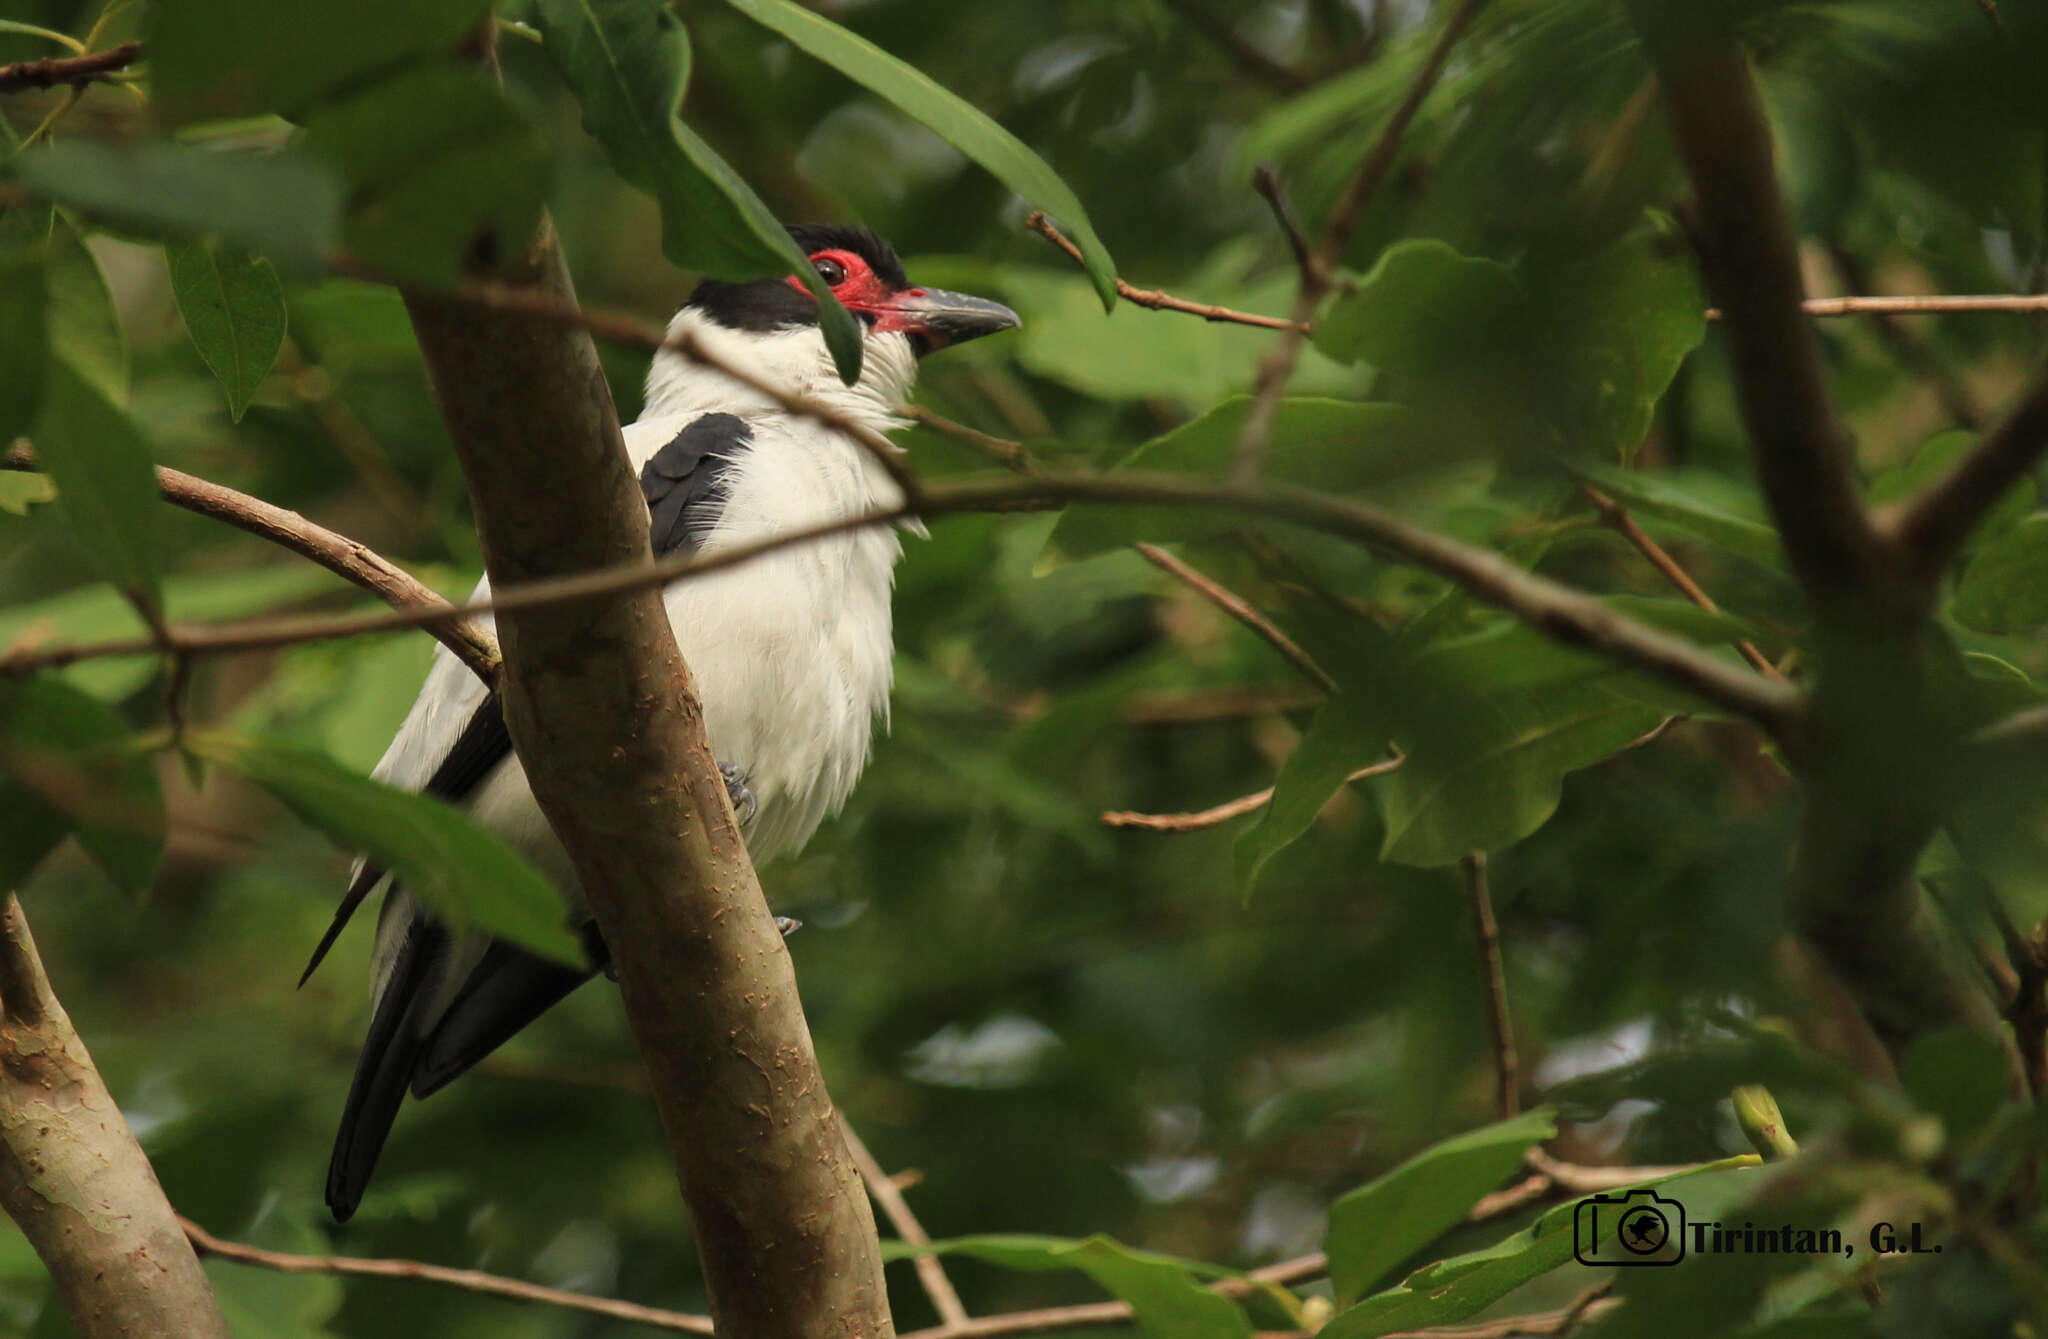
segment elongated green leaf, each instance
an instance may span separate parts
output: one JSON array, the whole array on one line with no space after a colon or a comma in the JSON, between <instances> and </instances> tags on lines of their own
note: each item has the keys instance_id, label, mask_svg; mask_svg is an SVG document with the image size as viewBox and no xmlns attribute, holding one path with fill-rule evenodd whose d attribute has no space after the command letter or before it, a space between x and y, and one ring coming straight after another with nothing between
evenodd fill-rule
<instances>
[{"instance_id":1,"label":"elongated green leaf","mask_svg":"<svg viewBox=\"0 0 2048 1339\"><path fill-rule=\"evenodd\" d=\"M1028 202L1059 220L1076 240L1105 311L1112 309L1116 299L1116 263L1095 233L1078 197L1037 154L994 120L917 69L821 15L789 0L726 0L732 6L881 97L953 145Z\"/></svg>"},{"instance_id":2,"label":"elongated green leaf","mask_svg":"<svg viewBox=\"0 0 2048 1339\"><path fill-rule=\"evenodd\" d=\"M0 889L15 890L71 830L70 822L62 812L42 799L33 789L10 777L0 777Z\"/></svg>"},{"instance_id":3,"label":"elongated green leaf","mask_svg":"<svg viewBox=\"0 0 2048 1339\"><path fill-rule=\"evenodd\" d=\"M482 71L429 66L396 76L320 108L308 119L303 148L332 165L346 184L352 205L344 229L349 250L385 273L435 283L454 283L474 258L517 254L532 236L551 180L552 158L544 136L525 114Z\"/></svg>"},{"instance_id":4,"label":"elongated green leaf","mask_svg":"<svg viewBox=\"0 0 2048 1339\"><path fill-rule=\"evenodd\" d=\"M1426 868L1453 863L1470 851L1503 849L1538 829L1555 811L1566 775L1610 756L1653 727L1661 717L1656 709L1612 695L1590 680L1492 693L1465 715L1449 720L1437 712L1423 738L1403 742L1408 759L1376 788L1386 826L1384 858Z\"/></svg>"},{"instance_id":5,"label":"elongated green leaf","mask_svg":"<svg viewBox=\"0 0 2048 1339\"><path fill-rule=\"evenodd\" d=\"M1380 691L1364 686L1344 691L1321 706L1287 760L1275 782L1274 795L1257 824L1239 836L1233 851L1240 892L1249 899L1263 870L1272 857L1302 837L1332 796L1353 772L1386 758L1390 720Z\"/></svg>"},{"instance_id":6,"label":"elongated green leaf","mask_svg":"<svg viewBox=\"0 0 2048 1339\"><path fill-rule=\"evenodd\" d=\"M194 752L233 770L266 789L306 821L346 847L368 853L454 924L477 926L547 956L576 964L582 960L556 889L502 838L443 801L395 789L347 770L322 755L220 736L201 736L190 741Z\"/></svg>"},{"instance_id":7,"label":"elongated green leaf","mask_svg":"<svg viewBox=\"0 0 2048 1339\"><path fill-rule=\"evenodd\" d=\"M64 358L114 403L125 406L129 391L129 360L125 335L104 273L80 232L60 214L53 216L48 244L49 346L52 355Z\"/></svg>"},{"instance_id":8,"label":"elongated green leaf","mask_svg":"<svg viewBox=\"0 0 2048 1339\"><path fill-rule=\"evenodd\" d=\"M216 238L267 258L291 273L309 273L320 268L335 242L341 202L341 186L327 167L299 153L217 153L159 143L117 147L70 137L15 160L20 177L58 200L125 227L160 238Z\"/></svg>"},{"instance_id":9,"label":"elongated green leaf","mask_svg":"<svg viewBox=\"0 0 2048 1339\"><path fill-rule=\"evenodd\" d=\"M1349 1305L1394 1266L1464 1220L1474 1203L1517 1169L1530 1148L1555 1134L1555 1120L1549 1110L1538 1110L1442 1141L1359 1189L1341 1197L1331 1206L1327 1245L1330 1273L1339 1306Z\"/></svg>"},{"instance_id":10,"label":"elongated green leaf","mask_svg":"<svg viewBox=\"0 0 2048 1339\"><path fill-rule=\"evenodd\" d=\"M9 817L0 840L0 860L18 876L61 837L66 823L101 868L122 890L136 894L149 887L161 858L165 829L164 802L150 755L133 747L130 729L108 706L51 676L0 682L0 769L47 808Z\"/></svg>"},{"instance_id":11,"label":"elongated green leaf","mask_svg":"<svg viewBox=\"0 0 2048 1339\"><path fill-rule=\"evenodd\" d=\"M227 251L200 241L168 245L166 252L174 298L193 342L225 392L233 419L239 421L274 362L285 336L286 314L282 287L270 262Z\"/></svg>"},{"instance_id":12,"label":"elongated green leaf","mask_svg":"<svg viewBox=\"0 0 2048 1339\"><path fill-rule=\"evenodd\" d=\"M160 557L157 538L160 501L151 454L134 422L64 359L50 363L44 404L34 434L40 464L56 486L60 504L85 551L99 572L130 597L161 608Z\"/></svg>"},{"instance_id":13,"label":"elongated green leaf","mask_svg":"<svg viewBox=\"0 0 2048 1339\"><path fill-rule=\"evenodd\" d=\"M0 378L0 442L9 442L28 429L36 416L43 397L47 359L46 330L47 291L44 266L40 257L17 251L0 252L0 367L7 370Z\"/></svg>"},{"instance_id":14,"label":"elongated green leaf","mask_svg":"<svg viewBox=\"0 0 2048 1339\"><path fill-rule=\"evenodd\" d=\"M1253 1330L1241 1306L1197 1284L1194 1274L1227 1277L1232 1272L1127 1247L1100 1235L1081 1240L1021 1235L989 1235L938 1242L913 1248L897 1242L884 1242L885 1258L899 1258L928 1253L965 1255L1007 1268L1039 1272L1077 1269L1132 1307L1140 1331L1157 1339L1250 1339Z\"/></svg>"},{"instance_id":15,"label":"elongated green leaf","mask_svg":"<svg viewBox=\"0 0 2048 1339\"><path fill-rule=\"evenodd\" d=\"M1339 1314L1319 1332L1323 1339L1374 1339L1392 1332L1453 1324L1472 1316L1515 1289L1574 1258L1574 1216L1580 1200L1551 1209L1534 1224L1490 1248L1434 1263L1414 1272L1398 1286L1367 1298ZM1641 1186L1660 1186L1687 1176L1759 1166L1761 1159L1748 1153L1705 1165L1675 1176L1644 1182ZM1601 1237L1608 1235L1616 1215L1603 1215ZM1608 1193L1625 1196L1627 1189Z\"/></svg>"},{"instance_id":16,"label":"elongated green leaf","mask_svg":"<svg viewBox=\"0 0 2048 1339\"><path fill-rule=\"evenodd\" d=\"M676 265L733 280L793 273L803 280L820 302L821 327L841 378L850 384L859 376L862 328L839 303L769 209L721 157L682 123L676 113L689 78L690 50L687 34L661 0L537 0L534 13L549 55L578 98L587 130L601 143L618 174L655 198L661 207L664 252Z\"/></svg>"},{"instance_id":17,"label":"elongated green leaf","mask_svg":"<svg viewBox=\"0 0 2048 1339\"><path fill-rule=\"evenodd\" d=\"M441 57L452 51L489 11L489 0L352 0L348 3L277 4L267 0L163 0L154 6L150 48L153 110L171 122L277 113L292 116L333 92L418 57Z\"/></svg>"},{"instance_id":18,"label":"elongated green leaf","mask_svg":"<svg viewBox=\"0 0 2048 1339\"><path fill-rule=\"evenodd\" d=\"M1293 396L1280 402L1271 431L1265 473L1269 479L1333 492L1350 493L1444 458L1461 446L1444 442L1428 418L1402 405ZM1238 522L1214 509L1128 508L1077 506L1065 509L1050 536L1039 564L1043 569L1137 541L1168 543L1232 530ZM1190 422L1136 447L1116 468L1223 478L1252 403L1250 396L1233 396Z\"/></svg>"}]
</instances>

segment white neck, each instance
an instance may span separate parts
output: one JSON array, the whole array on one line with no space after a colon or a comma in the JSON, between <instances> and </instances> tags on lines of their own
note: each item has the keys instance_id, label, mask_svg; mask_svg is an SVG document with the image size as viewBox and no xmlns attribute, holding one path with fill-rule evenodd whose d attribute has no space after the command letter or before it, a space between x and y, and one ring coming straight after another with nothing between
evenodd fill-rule
<instances>
[{"instance_id":1,"label":"white neck","mask_svg":"<svg viewBox=\"0 0 2048 1339\"><path fill-rule=\"evenodd\" d=\"M710 321L698 310L683 308L669 324L669 340L691 335L713 356L848 419L883 432L902 426L894 412L905 402L917 371L916 356L908 338L899 332L865 334L861 377L851 388L840 381L818 327L808 326L767 333L734 331ZM646 380L644 418L692 412L732 412L744 416L783 409L772 397L672 347L656 354Z\"/></svg>"}]
</instances>

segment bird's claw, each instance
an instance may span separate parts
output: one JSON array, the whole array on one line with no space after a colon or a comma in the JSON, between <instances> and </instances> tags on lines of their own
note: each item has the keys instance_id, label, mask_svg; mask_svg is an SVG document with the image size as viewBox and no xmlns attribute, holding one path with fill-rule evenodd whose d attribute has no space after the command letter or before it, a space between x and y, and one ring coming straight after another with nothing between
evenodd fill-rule
<instances>
[{"instance_id":1,"label":"bird's claw","mask_svg":"<svg viewBox=\"0 0 2048 1339\"><path fill-rule=\"evenodd\" d=\"M724 781L737 822L743 828L749 825L758 808L758 801L747 781L745 772L736 763L720 762L718 768Z\"/></svg>"},{"instance_id":2,"label":"bird's claw","mask_svg":"<svg viewBox=\"0 0 2048 1339\"><path fill-rule=\"evenodd\" d=\"M773 918L776 926L782 936L786 938L802 926L802 921L792 917L777 915Z\"/></svg>"}]
</instances>

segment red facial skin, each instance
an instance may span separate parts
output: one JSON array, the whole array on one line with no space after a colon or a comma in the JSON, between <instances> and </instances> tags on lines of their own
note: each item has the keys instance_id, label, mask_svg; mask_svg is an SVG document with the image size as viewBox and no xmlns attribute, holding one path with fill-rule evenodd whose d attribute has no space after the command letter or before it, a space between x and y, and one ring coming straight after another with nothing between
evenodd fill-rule
<instances>
[{"instance_id":1,"label":"red facial skin","mask_svg":"<svg viewBox=\"0 0 2048 1339\"><path fill-rule=\"evenodd\" d=\"M904 312L893 304L900 297L921 298L926 291L916 287L900 290L889 290L861 257L849 251L832 249L812 254L811 260L829 259L843 267L845 278L831 290L845 308L874 318L872 328L879 332L900 331L908 333L926 333L914 314ZM801 292L810 292L801 278L791 275L784 281Z\"/></svg>"}]
</instances>

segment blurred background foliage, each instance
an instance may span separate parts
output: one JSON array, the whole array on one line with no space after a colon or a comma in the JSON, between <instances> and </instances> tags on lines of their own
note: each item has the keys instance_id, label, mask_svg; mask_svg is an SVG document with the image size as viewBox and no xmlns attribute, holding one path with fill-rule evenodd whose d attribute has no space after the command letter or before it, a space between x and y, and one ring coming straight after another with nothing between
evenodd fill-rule
<instances>
[{"instance_id":1,"label":"blurred background foliage","mask_svg":"<svg viewBox=\"0 0 2048 1339\"><path fill-rule=\"evenodd\" d=\"M1585 1162L1694 1163L1743 1150L1726 1085L1768 1071L1793 1124L1882 1164L1967 1060L1930 1059L1932 1077L1889 1106L1813 1059L1729 1049L1782 1002L1774 973L1796 796L1752 730L1528 635L1415 571L1281 528L1076 515L946 519L900 569L894 722L846 813L764 878L778 909L806 923L790 944L832 1092L886 1166L922 1173L910 1197L931 1232L1091 1234L1240 1267L1317 1249L1331 1199L1493 1111L1487 1008L1458 854L1487 846L1527 1093L1573 1085L1559 1154ZM1590 588L1709 645L1745 635L1796 671L1807 630L1749 477L1721 339L1703 322L1677 207L1684 191L1633 34L1617 5L1496 0L1465 41L1346 252L1356 313L1332 311L1292 393L1386 404L1367 425L1280 432L1275 464ZM701 1311L686 1224L612 988L589 986L448 1092L406 1110L358 1219L337 1230L319 1208L320 1175L367 1012L362 926L303 990L292 985L344 882L346 857L254 789L216 771L200 789L167 760L168 851L146 896L124 896L69 844L22 885L54 981L182 1211L218 1233L278 1248L413 1257ZM856 0L816 7L990 113L1062 174L1131 282L1274 315L1294 300L1294 262L1249 172L1272 162L1312 234L1450 8L1417 0L1053 0L1025 5ZM714 0L684 0L696 58L682 115L787 219L859 220L893 240L915 277L1005 299L1026 328L928 362L919 402L1061 463L1109 465L1169 432L1147 464L1194 468L1232 438L1270 333L1121 305L1106 318L1083 273L1022 225L1028 206L928 130ZM1752 36L1815 292L2035 292L2043 289L2048 26L2039 7L1903 0L1752 4ZM365 282L286 273L288 336L238 421L181 325L162 249L129 230L57 224L52 305L97 334L155 459L296 509L395 558L453 597L481 568L461 481L397 296ZM1968 315L1824 323L1820 334L1871 498L1900 497L1954 457L2043 357L2040 318ZM614 173L540 46L501 39L507 84L585 303L664 321L694 281L663 258L658 208ZM187 691L191 718L372 765L414 694L432 646L411 633L200 661ZM1261 641L1122 545L1148 533L1255 601L1364 700L1336 748L1345 771L1402 744L1411 763L1372 784L1296 788L1294 811L1175 834L1105 826L1104 810L1193 811L1270 785L1310 723L1320 692ZM412 1284L275 1276L211 1266L244 1335L624 1336L630 1327ZM2034 701L2048 662L2048 544L2027 496L1979 536L1946 610L1962 694L1988 711ZM0 476L0 643L135 631L35 476ZM167 607L184 619L358 607L365 597L253 538L164 509ZM1660 1333L1733 1333L1818 1285L1754 1260L1672 1272L1640 1287ZM1958 1251L1903 1284L1885 1332L2004 1333L2015 1281ZM1695 616L1582 500L1566 467L1592 471L1722 604L1724 620ZM1998 893L2024 925L2048 910L2037 846L1992 844L1968 857L1944 845L1929 874ZM953 1273L976 1312L1095 1297L1083 1279L959 1262ZM33 1256L0 1232L0 1331L65 1333ZM139 728L162 721L162 670L144 657L66 671ZM98 85L53 127L57 144L144 136L152 110L122 87ZM972 446L921 425L901 438L932 476L989 468ZM7 0L6 17L84 35L97 5ZM194 142L272 144L286 130L265 120L186 128ZM645 356L604 350L622 419L636 412ZM1575 1265L1517 1295L1509 1310L1559 1304L1588 1281ZM16 139L58 108L63 91L0 100ZM902 1329L933 1319L901 1264L891 1268ZM58 54L37 38L0 31L0 62ZM150 6L110 17L101 44L148 31ZM1438 1252L1496 1240L1499 1226L1457 1230Z\"/></svg>"}]
</instances>

